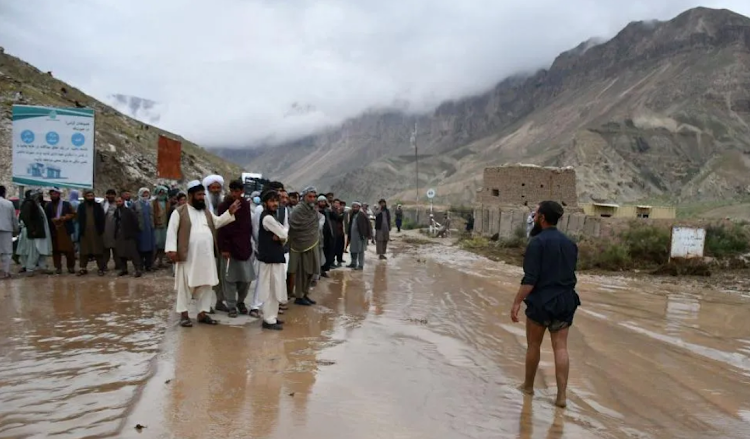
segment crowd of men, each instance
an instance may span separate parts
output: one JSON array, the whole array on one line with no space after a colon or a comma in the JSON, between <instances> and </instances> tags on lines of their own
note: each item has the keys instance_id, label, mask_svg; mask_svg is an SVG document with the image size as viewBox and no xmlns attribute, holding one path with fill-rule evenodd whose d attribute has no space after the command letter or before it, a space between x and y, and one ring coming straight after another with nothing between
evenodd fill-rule
<instances>
[{"instance_id":1,"label":"crowd of men","mask_svg":"<svg viewBox=\"0 0 750 439\"><path fill-rule=\"evenodd\" d=\"M71 190L66 201L59 188L47 189L48 200L41 189L26 191L17 216L11 201L6 200L6 188L0 185L0 279L11 278L11 259L21 266L19 272L26 276L70 273L85 277L93 261L99 276L106 275L112 261L118 276L128 276L131 264L134 276L169 267L175 277L176 305L182 327L191 327L193 322L188 314L188 305L193 298L198 307L197 322L212 325L218 322L209 316L219 310L233 318L241 314L263 318L263 328L280 330L284 322L277 318L287 310L290 302L302 306L316 305L309 292L321 278L328 278L330 271L343 267L345 252L350 255L349 269L363 270L368 244L375 244L378 258L385 261L392 223L391 213L385 200L381 200L373 213L366 204L354 201L350 207L331 193L319 194L313 186L298 192L287 192L282 182L271 182L262 191L246 195L244 182L237 180L230 182L227 189L222 176L213 175L188 183L185 191L165 186L139 189L135 198L127 191L106 190L104 199L98 201L93 190L84 190L82 202L78 190ZM399 232L404 219L400 204L394 213ZM53 267L48 266L48 256L52 256Z\"/></svg>"}]
</instances>

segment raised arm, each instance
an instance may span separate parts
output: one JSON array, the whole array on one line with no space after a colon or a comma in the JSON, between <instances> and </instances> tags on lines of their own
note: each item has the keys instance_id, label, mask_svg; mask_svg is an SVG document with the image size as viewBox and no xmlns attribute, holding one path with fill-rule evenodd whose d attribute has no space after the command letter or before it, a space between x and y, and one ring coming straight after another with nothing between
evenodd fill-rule
<instances>
[{"instance_id":1,"label":"raised arm","mask_svg":"<svg viewBox=\"0 0 750 439\"><path fill-rule=\"evenodd\" d=\"M165 253L176 252L177 250L177 238L179 230L179 222L180 224L179 212L175 209L170 217L167 230L167 234L165 246Z\"/></svg>"}]
</instances>

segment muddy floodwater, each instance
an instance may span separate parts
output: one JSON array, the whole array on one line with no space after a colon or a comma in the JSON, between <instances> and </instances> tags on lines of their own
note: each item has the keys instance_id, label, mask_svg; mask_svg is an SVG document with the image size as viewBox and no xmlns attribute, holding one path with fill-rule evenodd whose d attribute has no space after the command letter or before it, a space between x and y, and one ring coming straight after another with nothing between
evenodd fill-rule
<instances>
[{"instance_id":1,"label":"muddy floodwater","mask_svg":"<svg viewBox=\"0 0 750 439\"><path fill-rule=\"evenodd\" d=\"M318 307L290 307L283 332L261 331L260 323L246 317L218 327L179 328L172 307L171 278L152 274L142 279L43 277L1 283L0 334L0 438L72 438L95 437L142 438L430 438L750 438L750 303L742 286L713 284L693 279L580 275L579 293L583 303L570 334L571 369L567 409L554 408L555 382L551 349L546 339L533 399L515 389L522 380L525 349L524 326L510 322L508 312L520 278L520 268L491 262L443 245L411 247L396 238L392 259L382 263L371 256L363 273L339 268L313 292Z\"/></svg>"}]
</instances>

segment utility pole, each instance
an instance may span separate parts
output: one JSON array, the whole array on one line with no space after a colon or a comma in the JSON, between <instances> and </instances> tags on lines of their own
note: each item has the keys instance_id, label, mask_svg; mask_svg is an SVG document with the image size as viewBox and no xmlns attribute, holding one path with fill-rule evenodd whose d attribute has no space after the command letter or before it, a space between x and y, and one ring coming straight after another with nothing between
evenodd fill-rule
<instances>
[{"instance_id":1,"label":"utility pole","mask_svg":"<svg viewBox=\"0 0 750 439\"><path fill-rule=\"evenodd\" d=\"M419 226L419 202L420 198L419 189L419 178L418 155L418 149L416 137L417 137L417 124L415 121L414 129L411 135L411 143L414 148L415 154L415 164L416 186L416 222Z\"/></svg>"}]
</instances>

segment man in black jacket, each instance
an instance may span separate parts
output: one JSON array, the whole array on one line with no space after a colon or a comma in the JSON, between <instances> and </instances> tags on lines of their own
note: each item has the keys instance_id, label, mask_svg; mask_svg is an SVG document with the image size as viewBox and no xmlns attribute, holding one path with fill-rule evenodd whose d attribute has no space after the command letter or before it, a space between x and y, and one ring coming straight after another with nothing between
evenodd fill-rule
<instances>
[{"instance_id":1,"label":"man in black jacket","mask_svg":"<svg viewBox=\"0 0 750 439\"><path fill-rule=\"evenodd\" d=\"M391 226L391 219L390 212L387 206L386 200L382 199L379 202L379 212L376 217L375 224L376 252L378 255L379 259L383 260L387 259L386 254Z\"/></svg>"},{"instance_id":2,"label":"man in black jacket","mask_svg":"<svg viewBox=\"0 0 750 439\"><path fill-rule=\"evenodd\" d=\"M319 212L324 216L325 220L322 232L323 240L323 250L325 259L325 263L321 267L321 277L329 277L327 273L331 268L333 266L335 253L335 241L333 228L331 220L331 211L328 207L328 202L326 197L321 195L318 199L318 204Z\"/></svg>"},{"instance_id":3,"label":"man in black jacket","mask_svg":"<svg viewBox=\"0 0 750 439\"><path fill-rule=\"evenodd\" d=\"M332 208L330 211L330 219L332 226L334 238L334 255L336 262L332 267L336 268L343 266L343 256L345 244L344 223L344 210L339 199L334 199Z\"/></svg>"},{"instance_id":4,"label":"man in black jacket","mask_svg":"<svg viewBox=\"0 0 750 439\"><path fill-rule=\"evenodd\" d=\"M577 282L576 272L578 249L575 243L557 229L557 224L564 211L561 205L553 201L545 201L539 204L533 222L540 232L530 240L525 252L523 265L524 276L511 309L511 318L513 322L519 322L518 316L522 301L526 304L526 323L527 347L525 380L521 390L528 394L533 394L533 387L540 358L540 349L546 330L550 332L554 354L555 374L557 385L557 396L555 404L559 407L566 407L566 392L569 369L569 360L567 348L568 332L581 300L575 290Z\"/></svg>"}]
</instances>

